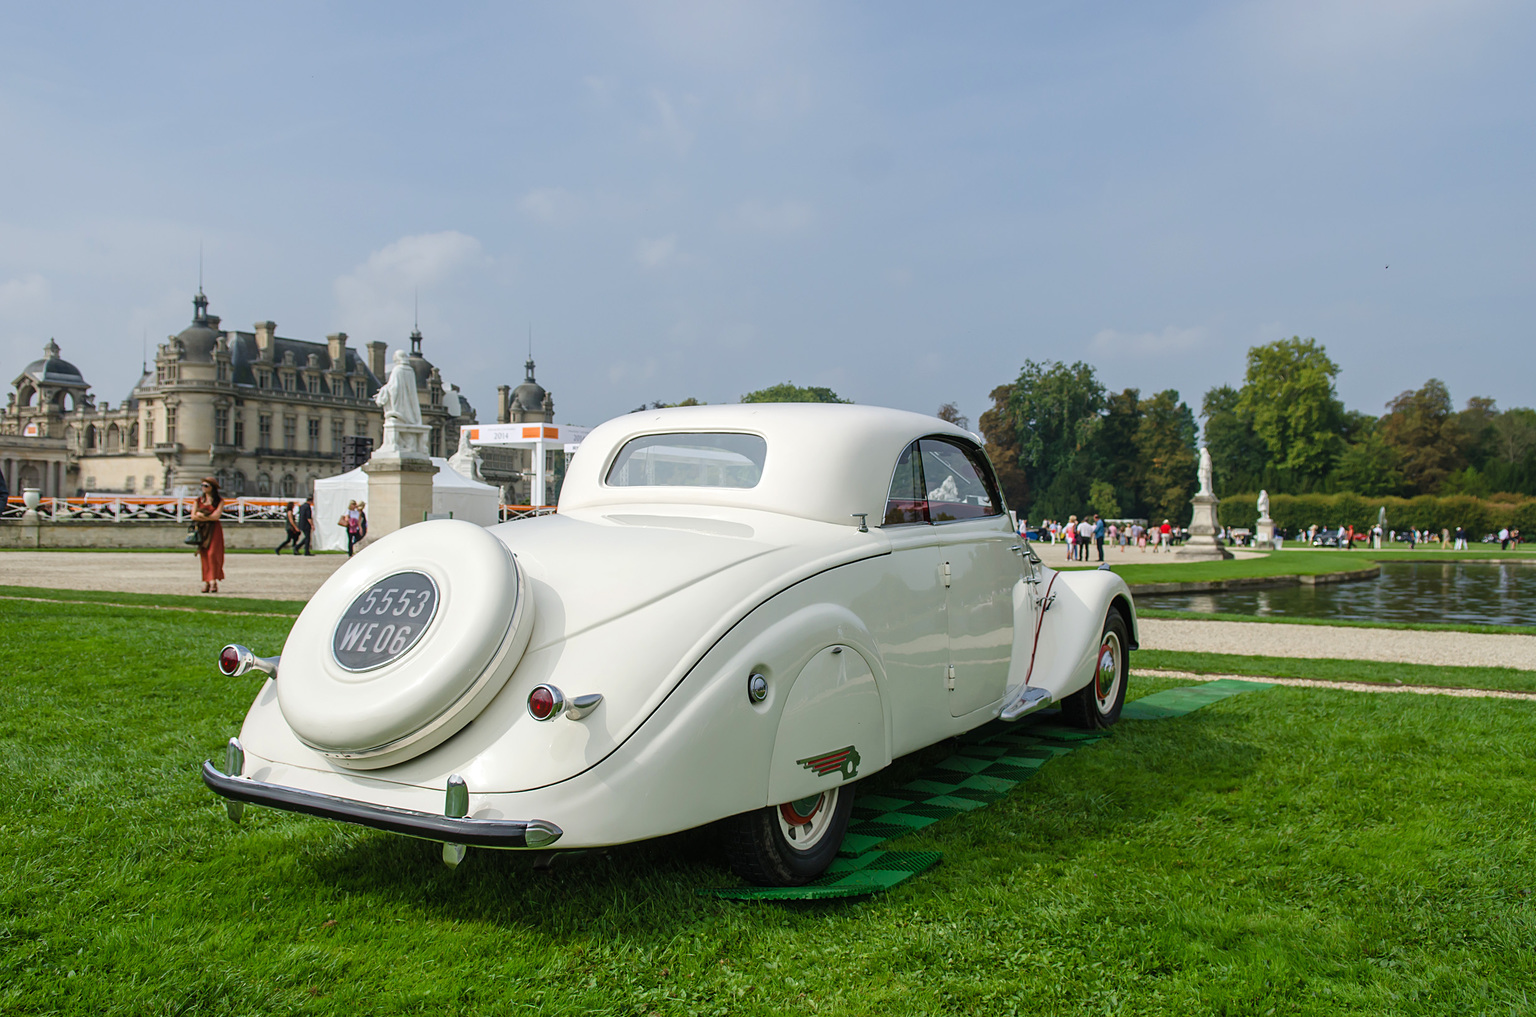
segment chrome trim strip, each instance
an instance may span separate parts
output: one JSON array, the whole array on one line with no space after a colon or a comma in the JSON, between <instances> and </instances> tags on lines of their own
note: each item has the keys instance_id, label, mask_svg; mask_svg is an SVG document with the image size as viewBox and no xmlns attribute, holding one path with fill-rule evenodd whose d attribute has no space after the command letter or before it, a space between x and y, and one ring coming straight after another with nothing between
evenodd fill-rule
<instances>
[{"instance_id":1,"label":"chrome trim strip","mask_svg":"<svg viewBox=\"0 0 1536 1017\"><path fill-rule=\"evenodd\" d=\"M591 714L603 700L602 694L589 694L576 697L570 701L564 711L564 715L571 720L579 720Z\"/></svg>"},{"instance_id":2,"label":"chrome trim strip","mask_svg":"<svg viewBox=\"0 0 1536 1017\"><path fill-rule=\"evenodd\" d=\"M202 765L202 778L206 786L225 798L351 823L400 834L473 846L500 848L544 847L556 842L564 833L555 824L542 820L490 820L450 817L366 803L220 773L210 759Z\"/></svg>"}]
</instances>

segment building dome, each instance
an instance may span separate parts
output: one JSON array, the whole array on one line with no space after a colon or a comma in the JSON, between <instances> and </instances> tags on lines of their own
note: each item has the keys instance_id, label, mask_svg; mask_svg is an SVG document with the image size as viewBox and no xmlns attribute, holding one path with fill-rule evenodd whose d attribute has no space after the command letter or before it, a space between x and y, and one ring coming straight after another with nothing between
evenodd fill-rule
<instances>
[{"instance_id":1,"label":"building dome","mask_svg":"<svg viewBox=\"0 0 1536 1017\"><path fill-rule=\"evenodd\" d=\"M528 412L538 412L542 411L547 394L545 389L536 382L534 374L534 362L531 357L525 362L526 376L525 381L513 390L510 409Z\"/></svg>"},{"instance_id":2,"label":"building dome","mask_svg":"<svg viewBox=\"0 0 1536 1017\"><path fill-rule=\"evenodd\" d=\"M184 351L185 360L195 362L212 362L213 352L221 333L218 328L220 318L207 313L207 299L200 289L193 300L194 308L194 317L191 324L174 338Z\"/></svg>"},{"instance_id":3,"label":"building dome","mask_svg":"<svg viewBox=\"0 0 1536 1017\"><path fill-rule=\"evenodd\" d=\"M86 384L80 371L74 365L60 357L60 346L51 338L44 348L44 358L31 362L23 372L23 377L29 377L38 384L81 386Z\"/></svg>"},{"instance_id":4,"label":"building dome","mask_svg":"<svg viewBox=\"0 0 1536 1017\"><path fill-rule=\"evenodd\" d=\"M434 366L430 361L425 358L421 350L423 336L418 327L414 329L410 336L410 343L409 362L416 379L418 392L425 392Z\"/></svg>"}]
</instances>

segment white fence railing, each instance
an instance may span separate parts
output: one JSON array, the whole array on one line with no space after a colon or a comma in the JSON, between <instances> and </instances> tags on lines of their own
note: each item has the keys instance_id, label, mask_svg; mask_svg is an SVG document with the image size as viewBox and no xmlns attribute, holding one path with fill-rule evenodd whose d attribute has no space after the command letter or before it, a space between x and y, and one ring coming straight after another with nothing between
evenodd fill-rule
<instances>
[{"instance_id":1,"label":"white fence railing","mask_svg":"<svg viewBox=\"0 0 1536 1017\"><path fill-rule=\"evenodd\" d=\"M540 506L503 504L499 506L498 519L501 523L512 520L531 518L555 513L557 507L553 505Z\"/></svg>"},{"instance_id":2,"label":"white fence railing","mask_svg":"<svg viewBox=\"0 0 1536 1017\"><path fill-rule=\"evenodd\" d=\"M187 522L197 499L189 497L157 496L136 497L111 495L87 496L75 498L40 498L38 508L40 517L54 521L89 520L123 523L140 522ZM242 498L225 499L222 520L227 523L282 520L289 500L277 498ZM0 518L19 518L26 512L23 497L11 497L6 501Z\"/></svg>"},{"instance_id":3,"label":"white fence railing","mask_svg":"<svg viewBox=\"0 0 1536 1017\"><path fill-rule=\"evenodd\" d=\"M53 521L93 520L120 523L147 522L189 522L196 499L191 497L149 496L87 495L75 498L41 497L38 507L40 517ZM284 519L286 505L299 503L291 498L225 498L222 520L226 523L240 523L250 521L280 521ZM553 505L539 506L502 504L498 510L498 521L502 522L551 514L557 510ZM0 509L0 518L20 519L26 511L23 497L10 497Z\"/></svg>"}]
</instances>

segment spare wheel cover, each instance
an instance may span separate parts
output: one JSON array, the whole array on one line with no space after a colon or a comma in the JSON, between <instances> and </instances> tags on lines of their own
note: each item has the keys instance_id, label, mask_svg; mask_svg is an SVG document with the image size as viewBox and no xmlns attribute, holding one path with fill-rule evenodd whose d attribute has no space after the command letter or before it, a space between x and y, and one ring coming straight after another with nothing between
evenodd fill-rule
<instances>
[{"instance_id":1,"label":"spare wheel cover","mask_svg":"<svg viewBox=\"0 0 1536 1017\"><path fill-rule=\"evenodd\" d=\"M465 521L439 520L412 525L380 540L337 571L307 604L285 643L277 692L282 713L295 734L307 744L349 768L371 769L403 761L440 744L474 718L504 685L526 648L533 624L534 606L524 573L509 549L486 529Z\"/></svg>"}]
</instances>

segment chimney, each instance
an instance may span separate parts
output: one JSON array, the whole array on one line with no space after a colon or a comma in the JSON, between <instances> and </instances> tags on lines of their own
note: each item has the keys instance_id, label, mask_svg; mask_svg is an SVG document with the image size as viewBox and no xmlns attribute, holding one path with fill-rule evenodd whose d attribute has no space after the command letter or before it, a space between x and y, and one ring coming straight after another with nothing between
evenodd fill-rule
<instances>
[{"instance_id":1,"label":"chimney","mask_svg":"<svg viewBox=\"0 0 1536 1017\"><path fill-rule=\"evenodd\" d=\"M275 329L275 323L271 321L259 321L254 324L255 340L259 353L259 360L270 364L273 360L273 356Z\"/></svg>"},{"instance_id":2,"label":"chimney","mask_svg":"<svg viewBox=\"0 0 1536 1017\"><path fill-rule=\"evenodd\" d=\"M387 344L381 341L374 341L366 344L368 364L374 375L382 381L386 376L386 355Z\"/></svg>"},{"instance_id":3,"label":"chimney","mask_svg":"<svg viewBox=\"0 0 1536 1017\"><path fill-rule=\"evenodd\" d=\"M343 332L327 335L329 357L331 370L340 371L345 370L345 357L347 334Z\"/></svg>"},{"instance_id":4,"label":"chimney","mask_svg":"<svg viewBox=\"0 0 1536 1017\"><path fill-rule=\"evenodd\" d=\"M500 385L497 390L498 395L497 406L497 423L510 423L510 385Z\"/></svg>"}]
</instances>

